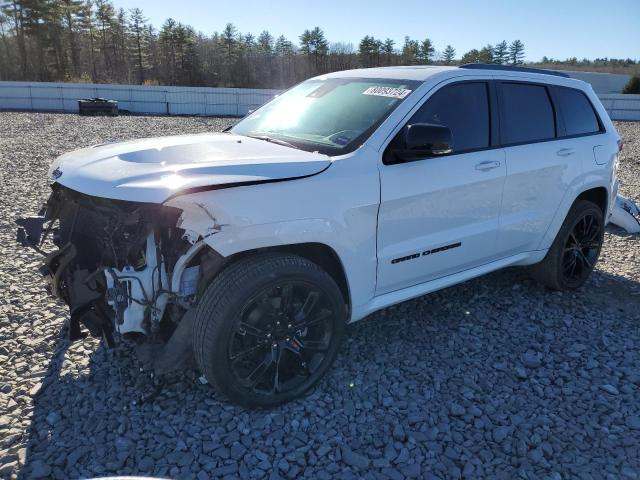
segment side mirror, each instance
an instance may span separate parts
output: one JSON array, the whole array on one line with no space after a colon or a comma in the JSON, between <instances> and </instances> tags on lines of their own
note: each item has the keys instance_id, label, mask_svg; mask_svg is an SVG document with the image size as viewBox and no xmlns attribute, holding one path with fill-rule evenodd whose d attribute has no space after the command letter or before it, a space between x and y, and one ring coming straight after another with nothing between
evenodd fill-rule
<instances>
[{"instance_id":1,"label":"side mirror","mask_svg":"<svg viewBox=\"0 0 640 480\"><path fill-rule=\"evenodd\" d=\"M448 127L440 125L423 123L407 124L399 133L393 147L393 153L396 158L396 163L415 160L423 158L447 154L453 152L453 140L451 131Z\"/></svg>"}]
</instances>

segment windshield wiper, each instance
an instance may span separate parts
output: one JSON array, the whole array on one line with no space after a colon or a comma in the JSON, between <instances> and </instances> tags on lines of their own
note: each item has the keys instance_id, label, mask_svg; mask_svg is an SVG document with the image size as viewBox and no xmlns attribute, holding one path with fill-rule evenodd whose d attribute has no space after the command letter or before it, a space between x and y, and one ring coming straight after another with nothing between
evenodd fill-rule
<instances>
[{"instance_id":1,"label":"windshield wiper","mask_svg":"<svg viewBox=\"0 0 640 480\"><path fill-rule=\"evenodd\" d=\"M301 150L301 148L287 141L272 137L265 135L247 135L248 137L266 141L268 142L277 144L296 149Z\"/></svg>"}]
</instances>

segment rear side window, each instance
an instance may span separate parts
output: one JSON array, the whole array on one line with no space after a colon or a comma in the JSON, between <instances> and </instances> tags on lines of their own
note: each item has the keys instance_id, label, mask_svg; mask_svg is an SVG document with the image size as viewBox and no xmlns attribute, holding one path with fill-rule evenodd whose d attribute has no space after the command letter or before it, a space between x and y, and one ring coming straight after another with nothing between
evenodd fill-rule
<instances>
[{"instance_id":1,"label":"rear side window","mask_svg":"<svg viewBox=\"0 0 640 480\"><path fill-rule=\"evenodd\" d=\"M510 144L532 142L555 138L555 121L554 112L546 88L540 85L512 83L501 83L503 119L502 125L503 137L503 143Z\"/></svg>"},{"instance_id":2,"label":"rear side window","mask_svg":"<svg viewBox=\"0 0 640 480\"><path fill-rule=\"evenodd\" d=\"M564 121L565 133L566 136L594 133L600 131L600 126L597 118L591 103L585 94L578 90L560 87L553 87L554 100Z\"/></svg>"},{"instance_id":3,"label":"rear side window","mask_svg":"<svg viewBox=\"0 0 640 480\"><path fill-rule=\"evenodd\" d=\"M490 131L489 102L486 82L466 82L446 86L436 92L413 116L409 123L428 123L442 125L447 127L452 131L454 153L459 152L489 147Z\"/></svg>"}]
</instances>

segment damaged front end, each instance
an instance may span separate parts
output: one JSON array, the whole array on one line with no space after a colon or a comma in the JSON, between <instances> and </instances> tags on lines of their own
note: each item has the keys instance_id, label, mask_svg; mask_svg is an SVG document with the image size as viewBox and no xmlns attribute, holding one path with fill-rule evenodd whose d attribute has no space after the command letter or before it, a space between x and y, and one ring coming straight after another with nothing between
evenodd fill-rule
<instances>
[{"instance_id":1,"label":"damaged front end","mask_svg":"<svg viewBox=\"0 0 640 480\"><path fill-rule=\"evenodd\" d=\"M46 279L49 291L68 305L70 310L70 338L76 340L83 337L82 324L93 336L102 338L112 346L114 332L161 345L166 343L195 302L197 288L205 274L213 271L222 258L210 249L205 249L202 241L186 235L178 226L181 213L179 209L152 203L133 202L94 197L76 192L58 184L52 184L52 193L40 216L19 220L18 240L39 249L48 238L58 248L46 256L41 272Z\"/></svg>"}]
</instances>

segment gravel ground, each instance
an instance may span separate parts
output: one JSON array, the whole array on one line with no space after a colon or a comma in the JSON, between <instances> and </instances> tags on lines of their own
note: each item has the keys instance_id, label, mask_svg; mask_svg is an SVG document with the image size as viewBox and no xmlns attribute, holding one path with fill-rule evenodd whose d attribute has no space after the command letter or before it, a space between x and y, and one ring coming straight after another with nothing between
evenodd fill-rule
<instances>
[{"instance_id":1,"label":"gravel ground","mask_svg":"<svg viewBox=\"0 0 640 480\"><path fill-rule=\"evenodd\" d=\"M140 371L128 345L108 351L94 339L69 345L65 338L67 310L44 293L37 271L39 255L15 245L14 218L37 210L47 193L46 169L52 159L63 152L88 145L145 136L219 130L229 123L229 119L152 117L86 118L74 115L0 112L0 289L0 478L71 478L123 474L141 474L183 478L464 478L636 478L640 477L640 239L610 226L598 269L584 288L574 293L550 293L530 281L518 268L500 272L384 310L353 326L331 373L309 397L272 410L250 411L217 400L214 392L191 376L171 378L154 400L140 403ZM620 173L622 192L640 202L640 123L618 123L626 144Z\"/></svg>"}]
</instances>

